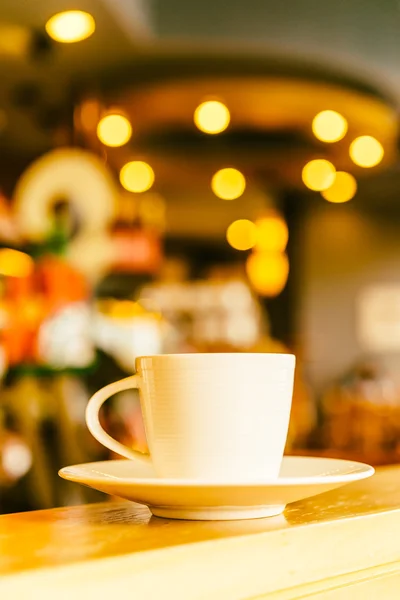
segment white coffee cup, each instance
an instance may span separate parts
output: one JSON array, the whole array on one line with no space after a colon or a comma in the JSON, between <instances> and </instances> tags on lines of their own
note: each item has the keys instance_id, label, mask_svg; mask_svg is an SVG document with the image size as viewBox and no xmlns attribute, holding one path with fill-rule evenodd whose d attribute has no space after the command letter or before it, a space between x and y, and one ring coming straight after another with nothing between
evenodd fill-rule
<instances>
[{"instance_id":1,"label":"white coffee cup","mask_svg":"<svg viewBox=\"0 0 400 600\"><path fill-rule=\"evenodd\" d=\"M158 477L165 478L212 481L264 481L278 477L287 435L293 388L295 356L288 354L246 353L178 354L139 357L136 361L137 374L102 388L89 401L86 412L87 425L93 436L107 448L127 458L151 460ZM99 409L112 394L138 387L150 456L143 455L115 440L104 431L99 422Z\"/></svg>"}]
</instances>

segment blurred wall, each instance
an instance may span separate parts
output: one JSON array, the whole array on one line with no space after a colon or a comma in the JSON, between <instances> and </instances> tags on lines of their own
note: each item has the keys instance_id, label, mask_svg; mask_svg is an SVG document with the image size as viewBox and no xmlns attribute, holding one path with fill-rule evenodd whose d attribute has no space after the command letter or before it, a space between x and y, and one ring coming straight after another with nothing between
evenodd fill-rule
<instances>
[{"instance_id":1,"label":"blurred wall","mask_svg":"<svg viewBox=\"0 0 400 600\"><path fill-rule=\"evenodd\" d=\"M300 240L301 256L297 267L301 270L299 278L299 309L297 319L300 342L311 383L319 390L333 378L341 375L356 361L363 357L374 356L364 350L358 327L360 294L374 284L400 283L400 252L399 215L369 212L355 202L354 205L331 205L321 202L305 216L300 227ZM382 360L400 380L400 352L386 352L375 355Z\"/></svg>"}]
</instances>

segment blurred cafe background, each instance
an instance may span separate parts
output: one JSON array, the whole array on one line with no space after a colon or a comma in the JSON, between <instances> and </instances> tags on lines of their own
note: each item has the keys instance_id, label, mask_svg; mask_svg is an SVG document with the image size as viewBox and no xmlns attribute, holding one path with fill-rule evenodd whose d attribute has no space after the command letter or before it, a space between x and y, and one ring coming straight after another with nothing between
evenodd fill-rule
<instances>
[{"instance_id":1,"label":"blurred cafe background","mask_svg":"<svg viewBox=\"0 0 400 600\"><path fill-rule=\"evenodd\" d=\"M65 465L110 458L110 454L90 437L83 420L87 400L98 387L133 373L136 355L189 352L295 352L298 363L287 453L345 457L379 465L400 462L400 188L398 111L400 99L400 3L396 0L279 0L31 0L1 0L0 17L0 514L98 500L101 495L58 479L56 470ZM126 443L147 451L138 397L131 390L109 401L102 416L107 429Z\"/></svg>"}]
</instances>

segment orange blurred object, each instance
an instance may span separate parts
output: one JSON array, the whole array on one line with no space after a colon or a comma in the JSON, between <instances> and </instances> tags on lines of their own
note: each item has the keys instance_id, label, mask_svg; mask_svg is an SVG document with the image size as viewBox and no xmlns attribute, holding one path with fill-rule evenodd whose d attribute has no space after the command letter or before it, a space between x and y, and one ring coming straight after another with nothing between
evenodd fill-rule
<instances>
[{"instance_id":1,"label":"orange blurred object","mask_svg":"<svg viewBox=\"0 0 400 600\"><path fill-rule=\"evenodd\" d=\"M12 366L21 363L37 362L37 343L38 333L43 321L61 308L72 303L86 300L89 295L88 285L84 277L69 264L57 257L50 256L44 258L36 264L33 273L26 277L5 277L5 283L3 304L0 308L2 312L2 320L0 338L6 354L8 364Z\"/></svg>"},{"instance_id":2,"label":"orange blurred object","mask_svg":"<svg viewBox=\"0 0 400 600\"><path fill-rule=\"evenodd\" d=\"M66 304L84 300L89 297L89 290L88 285L84 277L73 267L57 257L50 256L43 259L38 263L37 270L37 276L40 288L46 298L49 311L54 310Z\"/></svg>"}]
</instances>

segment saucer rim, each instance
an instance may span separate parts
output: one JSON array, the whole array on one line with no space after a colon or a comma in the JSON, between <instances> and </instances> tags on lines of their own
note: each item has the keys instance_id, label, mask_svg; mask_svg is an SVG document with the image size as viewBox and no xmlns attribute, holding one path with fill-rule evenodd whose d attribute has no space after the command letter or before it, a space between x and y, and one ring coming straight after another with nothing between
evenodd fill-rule
<instances>
[{"instance_id":1,"label":"saucer rim","mask_svg":"<svg viewBox=\"0 0 400 600\"><path fill-rule=\"evenodd\" d=\"M109 463L130 463L136 462L128 459L115 459L77 464L64 467L58 471L58 475L63 479L76 482L94 482L100 479L115 480L124 485L166 487L170 486L186 488L197 487L231 488L244 487L252 488L265 487L291 487L316 485L350 483L369 478L375 473L375 469L369 464L351 460L325 457L295 456L287 456L283 458L298 459L316 462L322 460L326 462L330 461L343 464L350 464L356 467L354 471L333 475L318 474L314 476L300 477L279 477L275 479L248 481L220 481L188 479L145 477L119 477L98 472L88 473L84 475L74 474L70 470Z\"/></svg>"}]
</instances>

